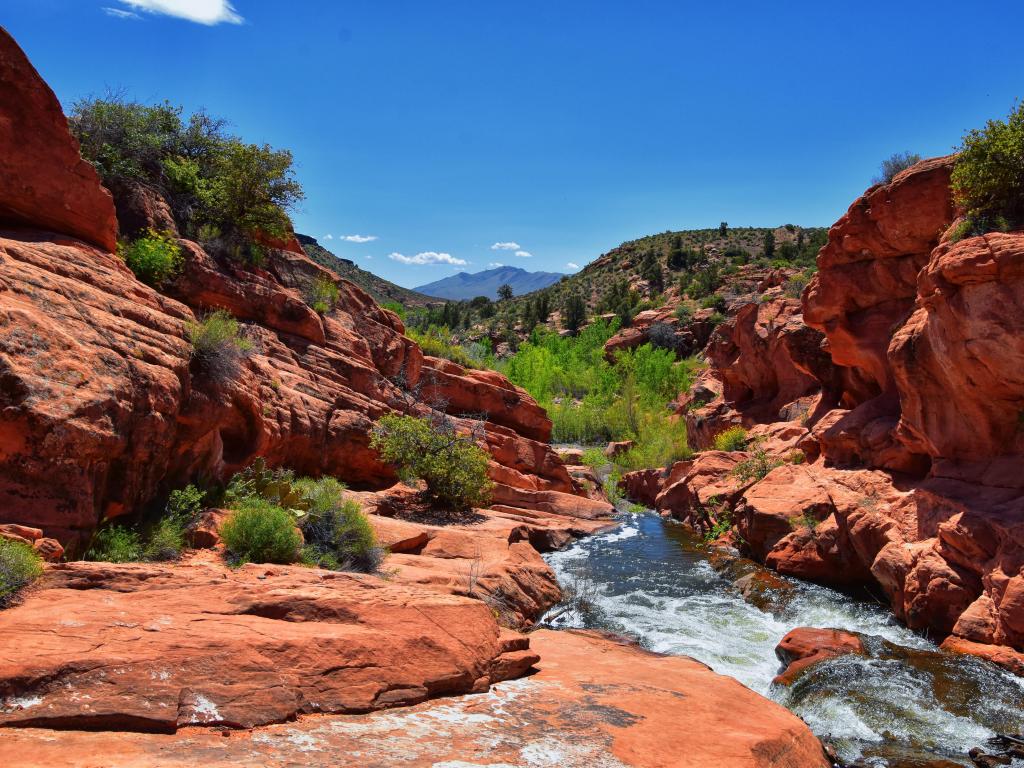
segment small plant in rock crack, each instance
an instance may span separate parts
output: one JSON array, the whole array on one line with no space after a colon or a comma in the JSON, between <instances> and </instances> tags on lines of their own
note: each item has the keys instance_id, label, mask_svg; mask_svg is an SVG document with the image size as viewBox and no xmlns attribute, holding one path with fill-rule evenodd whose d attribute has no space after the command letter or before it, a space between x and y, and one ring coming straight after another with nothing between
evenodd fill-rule
<instances>
[{"instance_id":1,"label":"small plant in rock crack","mask_svg":"<svg viewBox=\"0 0 1024 768\"><path fill-rule=\"evenodd\" d=\"M242 335L239 322L225 310L216 310L199 320L188 323L186 327L186 334L193 347L192 358L200 370L216 381L223 382L231 379L238 373L241 361L253 351L253 342Z\"/></svg>"},{"instance_id":2,"label":"small plant in rock crack","mask_svg":"<svg viewBox=\"0 0 1024 768\"><path fill-rule=\"evenodd\" d=\"M789 521L790 527L794 530L800 530L807 529L813 537L817 527L821 521L816 518L810 511L806 511L798 517L790 518Z\"/></svg>"},{"instance_id":3,"label":"small plant in rock crack","mask_svg":"<svg viewBox=\"0 0 1024 768\"><path fill-rule=\"evenodd\" d=\"M782 460L771 458L764 449L757 449L751 457L740 462L733 468L732 474L742 482L760 481L771 471L784 463Z\"/></svg>"},{"instance_id":4,"label":"small plant in rock crack","mask_svg":"<svg viewBox=\"0 0 1024 768\"><path fill-rule=\"evenodd\" d=\"M336 283L328 277L322 275L316 277L306 292L306 300L308 304L317 313L323 315L331 311L336 305L339 299L340 292Z\"/></svg>"}]
</instances>

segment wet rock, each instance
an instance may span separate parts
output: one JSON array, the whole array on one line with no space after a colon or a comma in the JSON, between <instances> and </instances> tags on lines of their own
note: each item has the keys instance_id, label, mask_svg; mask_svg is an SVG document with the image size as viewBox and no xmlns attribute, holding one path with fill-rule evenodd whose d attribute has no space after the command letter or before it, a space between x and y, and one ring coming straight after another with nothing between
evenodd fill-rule
<instances>
[{"instance_id":1,"label":"wet rock","mask_svg":"<svg viewBox=\"0 0 1024 768\"><path fill-rule=\"evenodd\" d=\"M0 743L0 763L14 768L39 763L80 768L95 764L98 755L105 766L181 765L182 756L199 756L211 768L243 764L337 765L340 756L358 754L362 765L391 765L399 754L403 765L419 768L449 764L521 765L529 761L555 762L566 768L634 766L638 768L729 766L748 768L826 768L830 765L817 739L799 718L725 676L718 675L691 659L656 655L593 633L540 631L530 634L530 647L541 656L536 675L492 686L490 692L467 697L431 700L411 707L358 715L317 715L251 732L235 732L227 739L208 727L183 729L171 736L131 733L63 732L57 740L47 730L8 729ZM701 727L679 728L680 722L699 723Z\"/></svg>"},{"instance_id":2,"label":"wet rock","mask_svg":"<svg viewBox=\"0 0 1024 768\"><path fill-rule=\"evenodd\" d=\"M801 627L790 631L780 642L776 648L776 655L785 666L785 670L774 678L773 683L784 685L790 685L809 667L827 659L849 653L862 654L866 651L861 640L856 634L834 629L822 629Z\"/></svg>"}]
</instances>

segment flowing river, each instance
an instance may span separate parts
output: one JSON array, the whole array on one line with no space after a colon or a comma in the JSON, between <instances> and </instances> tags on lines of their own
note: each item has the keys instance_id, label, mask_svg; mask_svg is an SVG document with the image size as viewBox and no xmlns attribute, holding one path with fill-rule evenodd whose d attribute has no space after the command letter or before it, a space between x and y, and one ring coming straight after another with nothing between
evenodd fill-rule
<instances>
[{"instance_id":1,"label":"flowing river","mask_svg":"<svg viewBox=\"0 0 1024 768\"><path fill-rule=\"evenodd\" d=\"M800 582L760 608L743 598L728 579L711 567L706 549L682 526L651 513L628 512L616 530L580 540L569 548L546 556L570 598L547 614L548 626L603 629L631 636L652 651L691 656L801 715L814 732L834 746L844 762L893 768L973 765L966 753L972 746L994 751L989 741L997 734L1020 734L1024 729L1024 681L982 660L937 652L935 644L899 625L884 606L866 598L863 602L821 586ZM838 628L863 634L867 655L847 655L821 663L802 675L791 688L771 684L780 667L773 649L788 631L799 626Z\"/></svg>"}]
</instances>

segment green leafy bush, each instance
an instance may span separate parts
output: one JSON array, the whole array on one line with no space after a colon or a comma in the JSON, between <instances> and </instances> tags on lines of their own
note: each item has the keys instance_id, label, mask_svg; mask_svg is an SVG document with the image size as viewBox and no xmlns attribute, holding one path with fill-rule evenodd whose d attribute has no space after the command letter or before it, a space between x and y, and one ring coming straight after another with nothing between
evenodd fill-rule
<instances>
[{"instance_id":1,"label":"green leafy bush","mask_svg":"<svg viewBox=\"0 0 1024 768\"><path fill-rule=\"evenodd\" d=\"M246 240L253 246L261 234L281 238L291 230L287 213L304 195L293 174L291 153L245 142L225 132L225 122L200 111L185 120L182 109L167 102L151 106L114 97L80 100L73 105L68 123L80 144L82 156L94 165L107 187L116 188L126 180L154 186L168 201L180 230L187 236L201 236L205 241L221 240L236 254L246 251L250 256L260 251L255 247L241 247Z\"/></svg>"},{"instance_id":2,"label":"green leafy bush","mask_svg":"<svg viewBox=\"0 0 1024 768\"><path fill-rule=\"evenodd\" d=\"M813 270L805 270L805 271L792 275L784 285L783 290L784 295L790 298L796 299L800 299L813 274Z\"/></svg>"},{"instance_id":3,"label":"green leafy bush","mask_svg":"<svg viewBox=\"0 0 1024 768\"><path fill-rule=\"evenodd\" d=\"M966 222L956 234L961 237L999 230L1017 229L1024 226L1024 101L1011 111L1006 121L990 119L984 128L971 130L964 137L952 176L952 186L957 203L966 211Z\"/></svg>"},{"instance_id":4,"label":"green leafy bush","mask_svg":"<svg viewBox=\"0 0 1024 768\"><path fill-rule=\"evenodd\" d=\"M43 570L41 558L31 547L21 542L0 538L0 608L9 605L19 591L40 576Z\"/></svg>"},{"instance_id":5,"label":"green leafy bush","mask_svg":"<svg viewBox=\"0 0 1024 768\"><path fill-rule=\"evenodd\" d=\"M715 450L724 451L740 451L745 449L749 440L746 430L740 426L733 426L723 431L716 435L713 441L713 446Z\"/></svg>"},{"instance_id":6,"label":"green leafy bush","mask_svg":"<svg viewBox=\"0 0 1024 768\"><path fill-rule=\"evenodd\" d=\"M758 449L751 457L740 462L733 468L733 474L743 482L758 481L762 479L773 469L782 465L783 461L771 458L764 449Z\"/></svg>"},{"instance_id":7,"label":"green leafy bush","mask_svg":"<svg viewBox=\"0 0 1024 768\"><path fill-rule=\"evenodd\" d=\"M371 446L379 451L383 460L396 466L403 480L421 480L425 482L428 495L442 507L460 510L489 504L492 485L487 475L488 455L468 437L457 434L453 426L446 422L435 422L410 416L386 415L378 421L372 432Z\"/></svg>"},{"instance_id":8,"label":"green leafy bush","mask_svg":"<svg viewBox=\"0 0 1024 768\"><path fill-rule=\"evenodd\" d=\"M234 563L240 565L248 562L265 563L292 563L298 559L302 538L296 527L295 518L285 509L265 499L258 497L249 497L241 500L221 528L221 537Z\"/></svg>"},{"instance_id":9,"label":"green leafy bush","mask_svg":"<svg viewBox=\"0 0 1024 768\"><path fill-rule=\"evenodd\" d=\"M306 299L308 304L318 313L322 315L332 310L338 302L340 292L336 283L328 277L321 275L315 278L308 291Z\"/></svg>"},{"instance_id":10,"label":"green leafy bush","mask_svg":"<svg viewBox=\"0 0 1024 768\"><path fill-rule=\"evenodd\" d=\"M921 156L917 153L913 153L909 152L895 153L888 158L882 161L879 175L873 179L873 184L889 184L898 173L912 166L921 160Z\"/></svg>"},{"instance_id":11,"label":"green leafy bush","mask_svg":"<svg viewBox=\"0 0 1024 768\"><path fill-rule=\"evenodd\" d=\"M177 276L183 267L182 249L168 233L158 232L150 228L145 235L130 243L119 244L118 253L139 280L153 287L158 287Z\"/></svg>"},{"instance_id":12,"label":"green leafy bush","mask_svg":"<svg viewBox=\"0 0 1024 768\"><path fill-rule=\"evenodd\" d=\"M425 355L447 359L469 369L479 367L478 363L463 346L456 341L447 327L432 325L422 331L409 327L406 332L409 337L418 344Z\"/></svg>"},{"instance_id":13,"label":"green leafy bush","mask_svg":"<svg viewBox=\"0 0 1024 768\"><path fill-rule=\"evenodd\" d=\"M202 370L215 379L226 380L237 374L241 359L252 351L252 342L240 335L240 323L225 310L217 310L207 315L198 321L187 323L186 333L193 347L193 358Z\"/></svg>"},{"instance_id":14,"label":"green leafy bush","mask_svg":"<svg viewBox=\"0 0 1024 768\"><path fill-rule=\"evenodd\" d=\"M301 559L304 563L332 570L351 570L369 572L377 570L383 558L383 551L378 545L371 525L355 501L343 499L344 485L334 478L328 477L320 479L303 478L296 481L295 487L308 501L309 509L299 522L305 541Z\"/></svg>"},{"instance_id":15,"label":"green leafy bush","mask_svg":"<svg viewBox=\"0 0 1024 768\"><path fill-rule=\"evenodd\" d=\"M102 527L97 531L85 556L85 560L116 563L137 562L143 559L144 548L141 536L138 532L125 526L115 524Z\"/></svg>"}]
</instances>

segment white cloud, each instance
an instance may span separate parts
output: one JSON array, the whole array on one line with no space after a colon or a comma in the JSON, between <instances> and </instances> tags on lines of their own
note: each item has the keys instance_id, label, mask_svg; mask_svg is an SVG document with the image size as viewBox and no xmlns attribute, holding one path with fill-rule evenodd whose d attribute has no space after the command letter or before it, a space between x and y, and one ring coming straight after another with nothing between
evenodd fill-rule
<instances>
[{"instance_id":1,"label":"white cloud","mask_svg":"<svg viewBox=\"0 0 1024 768\"><path fill-rule=\"evenodd\" d=\"M488 265L489 268L499 268L504 266L504 264L497 262L490 262Z\"/></svg>"},{"instance_id":2,"label":"white cloud","mask_svg":"<svg viewBox=\"0 0 1024 768\"><path fill-rule=\"evenodd\" d=\"M222 23L240 24L244 21L235 11L229 0L118 0L122 5L126 5L132 9L154 14L171 16L210 26Z\"/></svg>"},{"instance_id":3,"label":"white cloud","mask_svg":"<svg viewBox=\"0 0 1024 768\"><path fill-rule=\"evenodd\" d=\"M577 264L572 262L568 262L566 265L567 268L574 270L579 270L581 266Z\"/></svg>"},{"instance_id":4,"label":"white cloud","mask_svg":"<svg viewBox=\"0 0 1024 768\"><path fill-rule=\"evenodd\" d=\"M519 250L515 252L515 256L521 258L532 258L532 254L530 252L523 250Z\"/></svg>"},{"instance_id":5,"label":"white cloud","mask_svg":"<svg viewBox=\"0 0 1024 768\"><path fill-rule=\"evenodd\" d=\"M353 234L351 235L347 235L341 236L341 239L353 243L363 243L375 241L379 237L371 235L366 236L357 234Z\"/></svg>"},{"instance_id":6,"label":"white cloud","mask_svg":"<svg viewBox=\"0 0 1024 768\"><path fill-rule=\"evenodd\" d=\"M413 256L407 256L397 252L389 254L389 258L404 264L413 265L448 264L458 266L466 265L468 261L454 257L447 253L429 252L420 252Z\"/></svg>"},{"instance_id":7,"label":"white cloud","mask_svg":"<svg viewBox=\"0 0 1024 768\"><path fill-rule=\"evenodd\" d=\"M333 240L333 235L331 234L326 234L323 239L328 240Z\"/></svg>"},{"instance_id":8,"label":"white cloud","mask_svg":"<svg viewBox=\"0 0 1024 768\"><path fill-rule=\"evenodd\" d=\"M520 249L521 247L518 243L514 242L497 242L490 246L491 250L508 250L515 251Z\"/></svg>"},{"instance_id":9,"label":"white cloud","mask_svg":"<svg viewBox=\"0 0 1024 768\"><path fill-rule=\"evenodd\" d=\"M107 15L117 18L126 19L140 19L140 16L134 12L116 8L108 7L102 7L102 11Z\"/></svg>"}]
</instances>

